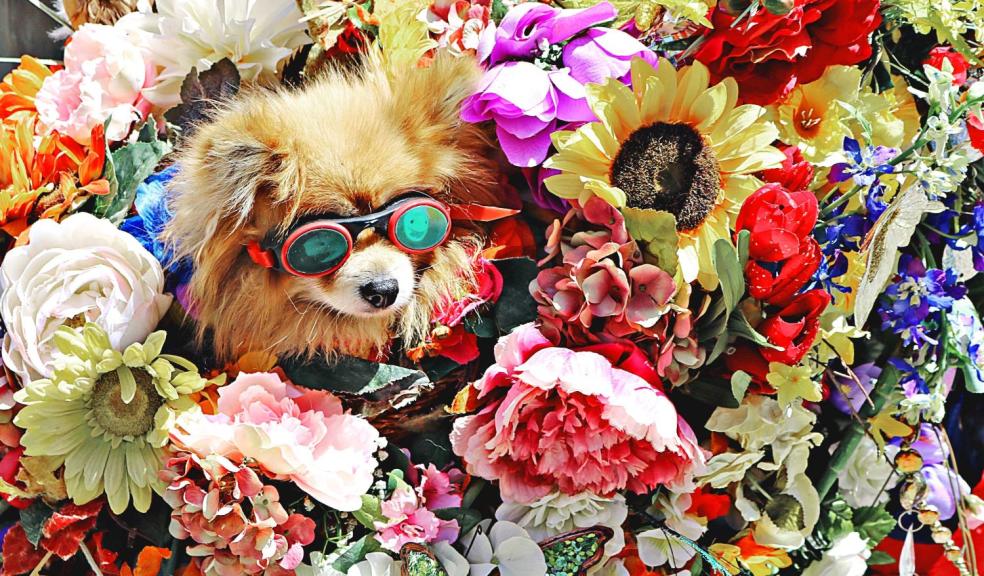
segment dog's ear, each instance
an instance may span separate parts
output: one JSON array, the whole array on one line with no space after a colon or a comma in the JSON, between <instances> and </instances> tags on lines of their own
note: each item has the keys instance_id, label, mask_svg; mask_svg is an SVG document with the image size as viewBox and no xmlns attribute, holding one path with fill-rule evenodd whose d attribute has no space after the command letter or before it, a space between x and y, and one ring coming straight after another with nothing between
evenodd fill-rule
<instances>
[{"instance_id":1,"label":"dog's ear","mask_svg":"<svg viewBox=\"0 0 984 576\"><path fill-rule=\"evenodd\" d=\"M445 52L440 52L433 62L425 68L402 69L392 73L392 86L396 100L404 109L415 111L421 123L441 126L446 129L461 126L460 110L462 101L475 91L481 76L481 70L473 58L463 57L455 57Z\"/></svg>"},{"instance_id":2,"label":"dog's ear","mask_svg":"<svg viewBox=\"0 0 984 576\"><path fill-rule=\"evenodd\" d=\"M193 136L178 159L179 171L171 185L171 208L175 216L166 233L178 256L194 256L201 251L212 236L219 233L249 235L253 228L267 230L273 222L255 222L255 206L260 202L276 205L288 202L301 183L301 170L295 156L277 148L277 141L266 141L249 129L253 114L244 106L226 109L215 121L201 127ZM285 210L292 215L296 207L286 205Z\"/></svg>"}]
</instances>

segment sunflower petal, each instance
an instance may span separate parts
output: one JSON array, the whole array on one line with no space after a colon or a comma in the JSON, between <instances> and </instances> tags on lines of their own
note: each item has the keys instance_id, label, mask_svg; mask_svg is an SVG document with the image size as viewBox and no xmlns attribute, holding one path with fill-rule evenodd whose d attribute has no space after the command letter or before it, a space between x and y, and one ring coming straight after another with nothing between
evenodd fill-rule
<instances>
[{"instance_id":1,"label":"sunflower petal","mask_svg":"<svg viewBox=\"0 0 984 576\"><path fill-rule=\"evenodd\" d=\"M136 393L137 385L133 374L129 367L125 365L121 365L116 372L119 378L121 398L125 404L130 404Z\"/></svg>"}]
</instances>

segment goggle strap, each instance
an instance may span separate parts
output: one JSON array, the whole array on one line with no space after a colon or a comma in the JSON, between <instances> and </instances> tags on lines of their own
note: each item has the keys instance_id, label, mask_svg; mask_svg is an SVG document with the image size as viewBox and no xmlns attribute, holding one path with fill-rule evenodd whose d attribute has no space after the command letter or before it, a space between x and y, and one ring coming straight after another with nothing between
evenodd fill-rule
<instances>
[{"instance_id":1,"label":"goggle strap","mask_svg":"<svg viewBox=\"0 0 984 576\"><path fill-rule=\"evenodd\" d=\"M465 220L483 222L488 222L503 219L520 213L520 210L489 206L477 204L451 204L449 207L452 220Z\"/></svg>"},{"instance_id":2,"label":"goggle strap","mask_svg":"<svg viewBox=\"0 0 984 576\"><path fill-rule=\"evenodd\" d=\"M263 249L258 241L252 241L247 244L247 252L252 261L261 266L268 269L274 268L276 263L272 251Z\"/></svg>"}]
</instances>

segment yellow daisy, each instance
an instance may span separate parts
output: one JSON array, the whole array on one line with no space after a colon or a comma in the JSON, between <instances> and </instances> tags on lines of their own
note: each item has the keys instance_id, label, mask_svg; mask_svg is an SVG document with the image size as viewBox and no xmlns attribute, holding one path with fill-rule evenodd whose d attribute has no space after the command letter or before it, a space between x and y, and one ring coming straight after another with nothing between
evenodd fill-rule
<instances>
[{"instance_id":1,"label":"yellow daisy","mask_svg":"<svg viewBox=\"0 0 984 576\"><path fill-rule=\"evenodd\" d=\"M657 68L638 58L631 65L632 89L612 78L602 85L587 85L587 102L600 121L583 125L575 131L558 131L552 136L558 152L543 165L563 172L544 181L555 196L584 202L594 194L618 208L669 212L675 216L679 235L678 253L681 272L686 281L698 280L705 289L713 290L719 282L711 257L714 242L722 238L731 240L733 223L742 202L762 184L752 174L781 165L784 155L770 144L779 136L775 125L764 119L765 109L754 105L737 106L738 85L730 78L711 86L707 68L699 62L679 70L663 59Z\"/></svg>"},{"instance_id":2,"label":"yellow daisy","mask_svg":"<svg viewBox=\"0 0 984 576\"><path fill-rule=\"evenodd\" d=\"M33 381L15 394L16 400L25 406L14 419L14 423L25 430L21 440L26 455L49 457L55 466L64 464L66 493L79 505L105 494L113 512L119 514L127 509L131 500L136 511L147 512L151 503L152 492L164 489L157 472L162 468L169 431L179 413L197 408L190 395L202 389L206 383L191 363L182 358L160 353L166 337L163 331L152 333L144 343L133 343L121 353L113 349L105 332L97 324L87 323L79 332L65 325L55 333L55 344L62 355L56 362L53 378Z\"/></svg>"}]
</instances>

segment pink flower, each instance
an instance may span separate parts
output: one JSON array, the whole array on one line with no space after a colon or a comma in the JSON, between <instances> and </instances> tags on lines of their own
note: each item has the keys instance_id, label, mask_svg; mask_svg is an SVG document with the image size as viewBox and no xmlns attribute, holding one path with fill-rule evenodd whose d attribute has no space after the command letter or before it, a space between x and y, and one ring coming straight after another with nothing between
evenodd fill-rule
<instances>
[{"instance_id":1,"label":"pink flower","mask_svg":"<svg viewBox=\"0 0 984 576\"><path fill-rule=\"evenodd\" d=\"M677 489L690 485L694 473L702 468L704 456L690 427L678 415L672 403L661 390L636 373L613 366L610 360L599 353L554 347L531 323L502 338L496 348L496 362L474 386L485 405L478 414L456 420L452 436L453 451L464 459L468 473L499 482L503 498L515 502L531 502L558 488L567 495L588 491L603 495L626 489L642 493L664 484ZM644 364L642 374L655 375L652 367ZM630 359L639 360L639 355L630 355Z\"/></svg>"},{"instance_id":2,"label":"pink flower","mask_svg":"<svg viewBox=\"0 0 984 576\"><path fill-rule=\"evenodd\" d=\"M146 117L151 106L143 96L143 90L155 82L156 70L129 33L117 27L87 23L72 35L71 42L65 47L65 68L46 78L36 97L36 105L41 123L45 128L70 137L83 145L89 145L92 129L110 119L106 132L107 140L118 141L126 137L133 123Z\"/></svg>"},{"instance_id":3,"label":"pink flower","mask_svg":"<svg viewBox=\"0 0 984 576\"><path fill-rule=\"evenodd\" d=\"M422 504L415 491L410 486L402 486L397 488L389 498L381 504L382 513L386 518L387 522L376 522L376 538L383 547L394 552L399 552L406 543L430 543L439 541L454 542L458 538L459 526L456 520L442 520Z\"/></svg>"},{"instance_id":4,"label":"pink flower","mask_svg":"<svg viewBox=\"0 0 984 576\"><path fill-rule=\"evenodd\" d=\"M202 457L217 453L234 461L252 458L273 478L291 481L320 502L338 510L353 511L362 507L361 497L371 487L376 466L375 452L383 443L376 429L363 419L344 412L339 399L327 392L305 389L283 381L274 373L243 374L230 384L219 389L218 413L213 416L196 413L186 414L177 424L172 436L174 440Z\"/></svg>"},{"instance_id":5,"label":"pink flower","mask_svg":"<svg viewBox=\"0 0 984 576\"><path fill-rule=\"evenodd\" d=\"M446 508L457 508L462 506L462 487L465 477L461 470L453 469L447 472L438 470L433 464L429 464L426 468L421 465L417 466L421 473L417 490L428 509L435 510Z\"/></svg>"},{"instance_id":6,"label":"pink flower","mask_svg":"<svg viewBox=\"0 0 984 576\"><path fill-rule=\"evenodd\" d=\"M455 55L468 54L478 54L480 60L486 57L494 44L495 24L490 20L492 0L436 0L431 6L420 14L419 19L427 23L429 31L436 37L440 47L446 48Z\"/></svg>"}]
</instances>

